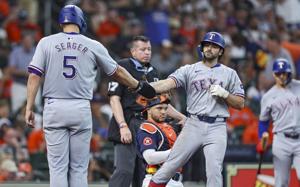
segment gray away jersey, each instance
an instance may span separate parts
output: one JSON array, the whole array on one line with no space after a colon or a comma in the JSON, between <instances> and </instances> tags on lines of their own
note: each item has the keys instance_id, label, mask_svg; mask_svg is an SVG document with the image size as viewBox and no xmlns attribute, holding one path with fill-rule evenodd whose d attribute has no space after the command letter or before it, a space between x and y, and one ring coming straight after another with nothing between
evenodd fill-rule
<instances>
[{"instance_id":1,"label":"gray away jersey","mask_svg":"<svg viewBox=\"0 0 300 187\"><path fill-rule=\"evenodd\" d=\"M169 77L175 80L177 87L182 87L186 89L187 95L187 111L191 114L212 116L229 117L228 107L224 99L220 98L216 96L212 96L209 90L210 85L220 85L230 93L239 96L244 97L244 90L241 82L236 72L232 69L222 64L218 64L212 68L208 67L201 62L196 63L191 65L186 65L180 68L170 75Z\"/></svg>"},{"instance_id":2,"label":"gray away jersey","mask_svg":"<svg viewBox=\"0 0 300 187\"><path fill-rule=\"evenodd\" d=\"M263 121L273 120L273 132L288 132L295 131L300 132L300 114L299 116L300 110L300 81L292 80L285 89L278 87L274 85L269 91L264 94L261 101L261 105L260 120Z\"/></svg>"},{"instance_id":3,"label":"gray away jersey","mask_svg":"<svg viewBox=\"0 0 300 187\"><path fill-rule=\"evenodd\" d=\"M101 67L107 75L112 75L116 70L118 65L111 57L106 49L103 45L96 41L88 38L83 35L74 33L65 33L61 32L44 38L38 44L32 60L28 68L29 71L41 76L45 76L43 91L43 97L62 98L67 98L92 99L93 91L93 82L95 79L97 72L97 67Z\"/></svg>"}]
</instances>

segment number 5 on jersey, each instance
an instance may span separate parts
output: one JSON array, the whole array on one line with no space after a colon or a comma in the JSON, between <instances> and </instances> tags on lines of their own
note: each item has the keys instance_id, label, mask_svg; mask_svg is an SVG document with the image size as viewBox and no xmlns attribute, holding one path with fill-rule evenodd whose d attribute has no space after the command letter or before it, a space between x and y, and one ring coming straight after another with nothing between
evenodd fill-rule
<instances>
[{"instance_id":1,"label":"number 5 on jersey","mask_svg":"<svg viewBox=\"0 0 300 187\"><path fill-rule=\"evenodd\" d=\"M63 76L68 79L74 79L74 78L76 75L77 71L73 64L70 63L73 62L77 62L77 57L75 56L64 56L63 66L64 70L63 72Z\"/></svg>"}]
</instances>

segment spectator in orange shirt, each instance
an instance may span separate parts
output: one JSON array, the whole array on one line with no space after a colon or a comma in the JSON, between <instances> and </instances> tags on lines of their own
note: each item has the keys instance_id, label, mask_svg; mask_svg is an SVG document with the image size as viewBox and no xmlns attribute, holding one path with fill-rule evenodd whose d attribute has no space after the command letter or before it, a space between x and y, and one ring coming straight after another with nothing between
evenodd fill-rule
<instances>
[{"instance_id":1,"label":"spectator in orange shirt","mask_svg":"<svg viewBox=\"0 0 300 187\"><path fill-rule=\"evenodd\" d=\"M257 118L253 112L248 106L245 106L242 110L238 110L231 108L229 108L230 116L227 121L228 125L232 128L240 126L247 126L251 125L259 120Z\"/></svg>"},{"instance_id":2,"label":"spectator in orange shirt","mask_svg":"<svg viewBox=\"0 0 300 187\"><path fill-rule=\"evenodd\" d=\"M246 127L243 133L242 139L242 143L245 144L258 144L259 140L258 135L258 121L256 121L256 122ZM272 144L273 134L272 132L271 134L272 126L271 124L269 130L269 135L268 145L270 145Z\"/></svg>"},{"instance_id":3,"label":"spectator in orange shirt","mask_svg":"<svg viewBox=\"0 0 300 187\"><path fill-rule=\"evenodd\" d=\"M299 60L300 60L300 46L299 44L286 41L283 41L282 44L283 47L288 50L292 57L294 61L295 62Z\"/></svg>"},{"instance_id":4,"label":"spectator in orange shirt","mask_svg":"<svg viewBox=\"0 0 300 187\"><path fill-rule=\"evenodd\" d=\"M115 40L121 33L121 28L123 24L123 21L119 15L117 10L113 9L110 9L107 14L106 19L102 22L100 24L97 31L96 35L100 38L102 42L107 43L109 43Z\"/></svg>"},{"instance_id":5,"label":"spectator in orange shirt","mask_svg":"<svg viewBox=\"0 0 300 187\"><path fill-rule=\"evenodd\" d=\"M41 152L45 152L46 149L44 136L42 127L41 129L31 131L31 132L28 137L27 141L27 145L29 154L33 154Z\"/></svg>"},{"instance_id":6,"label":"spectator in orange shirt","mask_svg":"<svg viewBox=\"0 0 300 187\"><path fill-rule=\"evenodd\" d=\"M6 24L5 22L4 27L6 31L9 42L14 43L16 44L20 42L22 37L21 37L23 32L27 32L34 33L35 39L36 42L40 40L42 36L41 30L39 26L36 24L31 22L28 18L28 14L26 10L20 10L17 16L13 14L8 18Z\"/></svg>"},{"instance_id":7,"label":"spectator in orange shirt","mask_svg":"<svg viewBox=\"0 0 300 187\"><path fill-rule=\"evenodd\" d=\"M0 23L8 16L10 12L10 9L9 5L8 0L0 0Z\"/></svg>"}]
</instances>

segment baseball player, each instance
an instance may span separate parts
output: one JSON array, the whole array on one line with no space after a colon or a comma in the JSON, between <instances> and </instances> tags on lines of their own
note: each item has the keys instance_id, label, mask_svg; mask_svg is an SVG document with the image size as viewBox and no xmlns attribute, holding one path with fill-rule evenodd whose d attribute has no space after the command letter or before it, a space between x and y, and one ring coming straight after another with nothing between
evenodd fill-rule
<instances>
[{"instance_id":1,"label":"baseball player","mask_svg":"<svg viewBox=\"0 0 300 187\"><path fill-rule=\"evenodd\" d=\"M293 164L296 169L298 179L300 183L300 118L299 114L300 110L300 81L292 79L292 71L289 63L286 59L280 58L282 59L276 59L273 64L273 75L275 79L275 85L267 92L263 96L261 102L261 110L259 118L259 138L261 138L263 133L267 131L271 120L273 121L273 127L272 131L274 135L272 149L273 153L273 157L275 180L275 187L288 187L291 166ZM262 142L260 142L257 147L257 152L262 152Z\"/></svg>"},{"instance_id":2,"label":"baseball player","mask_svg":"<svg viewBox=\"0 0 300 187\"><path fill-rule=\"evenodd\" d=\"M63 32L43 38L38 44L32 60L28 68L30 74L28 79L27 88L27 101L25 119L29 127L34 127L35 123L34 119L33 106L37 91L42 78L44 76L43 96L45 99L43 118L43 125L47 147L47 153L49 165L51 187L87 187L87 170L89 158L89 148L92 131L92 125L90 103L92 98L93 84L96 74L96 69L101 67L110 76L123 83L131 88L136 88L139 93L150 98L155 96L155 90L145 82L138 83L125 69L120 66L112 59L103 45L80 34L86 30L86 24L83 13L77 6L71 5L67 5L60 10L59 19Z\"/></svg>"},{"instance_id":3,"label":"baseball player","mask_svg":"<svg viewBox=\"0 0 300 187\"><path fill-rule=\"evenodd\" d=\"M222 187L222 165L225 153L227 141L226 118L229 117L228 106L241 110L244 106L244 92L242 84L236 72L232 69L222 64L218 63L219 58L224 54L225 42L223 37L220 33L214 32L208 32L205 35L199 47L203 54L203 60L191 65L186 65L180 68L173 73L166 79L151 83L157 93L165 92L173 88L180 87L185 88L187 96L187 111L189 115L180 134L177 139L166 162L162 166L154 175L149 186L154 187L164 187L169 180L175 174L176 170L184 165L198 148L202 145L206 161L206 165L207 187Z\"/></svg>"},{"instance_id":4,"label":"baseball player","mask_svg":"<svg viewBox=\"0 0 300 187\"><path fill-rule=\"evenodd\" d=\"M137 144L138 150L146 163L146 174L143 183L142 187L147 187L153 175L164 161L165 161L169 155L171 149L177 137L177 135L172 126L165 122L167 114L168 104L170 101L166 95L162 95L148 101L148 104L144 112L147 116L147 120L142 123L137 133ZM175 174L175 176L167 182L167 187L184 187L181 181L182 177L180 172Z\"/></svg>"}]
</instances>

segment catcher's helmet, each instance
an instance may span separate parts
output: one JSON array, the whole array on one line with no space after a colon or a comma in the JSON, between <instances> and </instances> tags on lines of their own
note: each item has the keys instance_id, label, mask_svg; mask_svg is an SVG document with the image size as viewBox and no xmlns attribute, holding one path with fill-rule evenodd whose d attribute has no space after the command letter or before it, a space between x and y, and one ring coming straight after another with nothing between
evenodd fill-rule
<instances>
[{"instance_id":1,"label":"catcher's helmet","mask_svg":"<svg viewBox=\"0 0 300 187\"><path fill-rule=\"evenodd\" d=\"M217 45L223 49L223 53L225 49L225 41L223 37L220 33L216 32L207 32L204 37L203 40L202 40L200 45L198 45L197 50L199 57L200 60L202 60L203 56L202 52L203 50L204 43L212 43Z\"/></svg>"},{"instance_id":2,"label":"catcher's helmet","mask_svg":"<svg viewBox=\"0 0 300 187\"><path fill-rule=\"evenodd\" d=\"M289 63L286 59L280 58L278 59L276 59L273 64L273 72L276 73L291 73L291 67Z\"/></svg>"},{"instance_id":3,"label":"catcher's helmet","mask_svg":"<svg viewBox=\"0 0 300 187\"><path fill-rule=\"evenodd\" d=\"M65 5L61 10L59 14L59 18L58 22L61 24L73 23L74 24L78 25L80 32L85 32L87 28L87 26L86 22L84 18L84 15L81 9L75 5Z\"/></svg>"},{"instance_id":4,"label":"catcher's helmet","mask_svg":"<svg viewBox=\"0 0 300 187\"><path fill-rule=\"evenodd\" d=\"M144 118L147 118L147 113L146 111L152 107L160 104L169 104L170 102L170 98L169 94L163 94L159 95L151 99L147 99L146 105L144 107L143 111L141 113Z\"/></svg>"}]
</instances>

